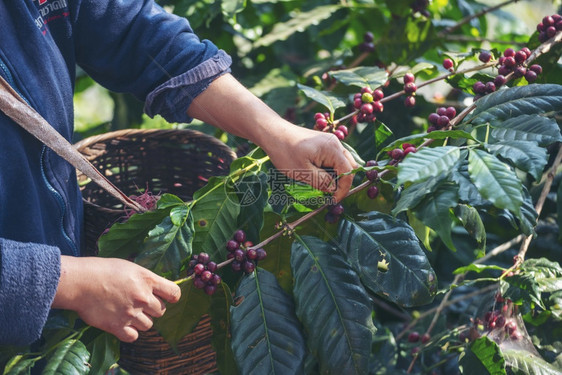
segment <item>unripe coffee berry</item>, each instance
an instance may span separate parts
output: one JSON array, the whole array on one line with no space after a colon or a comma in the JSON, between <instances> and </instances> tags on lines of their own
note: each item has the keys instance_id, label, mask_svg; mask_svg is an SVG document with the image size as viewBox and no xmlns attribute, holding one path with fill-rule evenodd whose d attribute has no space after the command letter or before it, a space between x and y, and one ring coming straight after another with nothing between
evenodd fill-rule
<instances>
[{"instance_id":1,"label":"unripe coffee berry","mask_svg":"<svg viewBox=\"0 0 562 375\"><path fill-rule=\"evenodd\" d=\"M365 103L369 103L373 102L373 95L370 93L366 92L364 93L363 93L361 97L361 101Z\"/></svg>"}]
</instances>

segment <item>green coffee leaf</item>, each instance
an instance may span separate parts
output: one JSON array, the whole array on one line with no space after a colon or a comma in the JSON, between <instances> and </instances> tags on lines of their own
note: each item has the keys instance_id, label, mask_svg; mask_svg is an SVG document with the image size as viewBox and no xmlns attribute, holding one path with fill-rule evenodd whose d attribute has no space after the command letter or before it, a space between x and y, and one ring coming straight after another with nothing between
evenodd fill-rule
<instances>
[{"instance_id":1,"label":"green coffee leaf","mask_svg":"<svg viewBox=\"0 0 562 375\"><path fill-rule=\"evenodd\" d=\"M365 87L369 87L372 89L378 88L384 84L389 76L385 69L374 67L356 67L351 69L347 69L330 72L330 75L340 82L349 86L356 86L361 88Z\"/></svg>"},{"instance_id":2,"label":"green coffee leaf","mask_svg":"<svg viewBox=\"0 0 562 375\"><path fill-rule=\"evenodd\" d=\"M555 142L562 141L562 137L558 126L556 120L547 117L536 115L522 115L497 122L491 123L492 129L491 136L501 141L521 141L536 142L540 146L546 146Z\"/></svg>"},{"instance_id":3,"label":"green coffee leaf","mask_svg":"<svg viewBox=\"0 0 562 375\"><path fill-rule=\"evenodd\" d=\"M327 108L332 115L336 109L341 108L346 106L346 103L344 99L333 94L333 93L325 91L319 91L315 89L301 84L297 84L298 88L309 98L313 100Z\"/></svg>"},{"instance_id":4,"label":"green coffee leaf","mask_svg":"<svg viewBox=\"0 0 562 375\"><path fill-rule=\"evenodd\" d=\"M350 266L332 246L314 237L304 236L293 243L291 251L291 265L295 282L293 292L296 305L296 313L308 334L308 347L319 363L320 372L330 374L367 374L372 338L375 331L371 316L371 302L357 275Z\"/></svg>"},{"instance_id":5,"label":"green coffee leaf","mask_svg":"<svg viewBox=\"0 0 562 375\"><path fill-rule=\"evenodd\" d=\"M44 375L67 374L88 374L90 370L88 362L90 357L90 354L83 343L79 340L75 339L67 339L60 344L52 355L48 359L42 374Z\"/></svg>"},{"instance_id":6,"label":"green coffee leaf","mask_svg":"<svg viewBox=\"0 0 562 375\"><path fill-rule=\"evenodd\" d=\"M536 142L522 141L503 141L496 143L486 145L487 150L491 153L502 158L510 161L515 167L532 175L535 180L540 180L545 166L547 162L547 153L545 149L538 146Z\"/></svg>"},{"instance_id":7,"label":"green coffee leaf","mask_svg":"<svg viewBox=\"0 0 562 375\"><path fill-rule=\"evenodd\" d=\"M523 201L521 184L515 174L509 167L494 156L481 150L474 149L469 151L469 158L468 171L471 180L476 186L481 195L486 199L491 201L496 207L508 209L518 216L521 215L521 206Z\"/></svg>"},{"instance_id":8,"label":"green coffee leaf","mask_svg":"<svg viewBox=\"0 0 562 375\"><path fill-rule=\"evenodd\" d=\"M303 369L306 347L305 339L295 312L293 301L280 287L273 275L267 271L258 268L255 272L244 277L237 288L235 305L230 308L231 314L232 349L241 373L246 374L284 374L301 373Z\"/></svg>"},{"instance_id":9,"label":"green coffee leaf","mask_svg":"<svg viewBox=\"0 0 562 375\"><path fill-rule=\"evenodd\" d=\"M398 179L397 183L400 185L406 182L410 182L414 183L423 181L441 174L448 174L456 163L458 162L461 155L460 148L451 146L444 146L432 148L421 148L418 152L410 154L399 164L398 171Z\"/></svg>"},{"instance_id":10,"label":"green coffee leaf","mask_svg":"<svg viewBox=\"0 0 562 375\"><path fill-rule=\"evenodd\" d=\"M502 355L502 352L497 344L486 336L483 336L473 341L467 349L460 357L459 362L459 367L463 375L506 375L505 361Z\"/></svg>"},{"instance_id":11,"label":"green coffee leaf","mask_svg":"<svg viewBox=\"0 0 562 375\"><path fill-rule=\"evenodd\" d=\"M431 266L423 248L414 231L407 223L391 216L374 211L362 216L364 220L356 221L342 220L340 224L338 245L340 250L345 253L352 267L358 274L363 284L370 290L378 295L402 306L409 307L426 304L433 300L437 287L436 275Z\"/></svg>"}]
</instances>

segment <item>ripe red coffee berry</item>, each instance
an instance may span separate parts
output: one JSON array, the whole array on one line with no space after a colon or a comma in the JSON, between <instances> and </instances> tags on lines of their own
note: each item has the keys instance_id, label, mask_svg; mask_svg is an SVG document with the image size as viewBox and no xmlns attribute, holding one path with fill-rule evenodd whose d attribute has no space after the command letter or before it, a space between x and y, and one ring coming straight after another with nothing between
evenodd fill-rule
<instances>
[{"instance_id":1,"label":"ripe red coffee berry","mask_svg":"<svg viewBox=\"0 0 562 375\"><path fill-rule=\"evenodd\" d=\"M244 272L248 274L253 272L255 269L255 265L254 263L250 261L246 261L244 264Z\"/></svg>"},{"instance_id":2,"label":"ripe red coffee berry","mask_svg":"<svg viewBox=\"0 0 562 375\"><path fill-rule=\"evenodd\" d=\"M199 289L202 289L208 284L204 281L200 279L202 278L197 277L193 280L193 282L194 286Z\"/></svg>"},{"instance_id":3,"label":"ripe red coffee berry","mask_svg":"<svg viewBox=\"0 0 562 375\"><path fill-rule=\"evenodd\" d=\"M546 30L546 34L548 38L553 38L557 31L555 26L549 26Z\"/></svg>"},{"instance_id":4,"label":"ripe red coffee berry","mask_svg":"<svg viewBox=\"0 0 562 375\"><path fill-rule=\"evenodd\" d=\"M341 204L337 204L335 205L330 207L329 210L332 213L336 215L342 215L344 212L344 206Z\"/></svg>"},{"instance_id":5,"label":"ripe red coffee berry","mask_svg":"<svg viewBox=\"0 0 562 375\"><path fill-rule=\"evenodd\" d=\"M391 150L391 155L392 159L397 160L401 160L404 156L404 152L402 149L398 148Z\"/></svg>"},{"instance_id":6,"label":"ripe red coffee berry","mask_svg":"<svg viewBox=\"0 0 562 375\"><path fill-rule=\"evenodd\" d=\"M560 20L556 22L555 27L557 31L561 31L562 29L562 20Z\"/></svg>"},{"instance_id":7,"label":"ripe red coffee berry","mask_svg":"<svg viewBox=\"0 0 562 375\"><path fill-rule=\"evenodd\" d=\"M345 135L341 130L338 130L334 131L334 133L339 140L344 140L346 136Z\"/></svg>"},{"instance_id":8,"label":"ripe red coffee berry","mask_svg":"<svg viewBox=\"0 0 562 375\"><path fill-rule=\"evenodd\" d=\"M346 137L347 137L349 133L348 134L348 129L345 125L341 125L337 127L337 130L341 131Z\"/></svg>"},{"instance_id":9,"label":"ripe red coffee berry","mask_svg":"<svg viewBox=\"0 0 562 375\"><path fill-rule=\"evenodd\" d=\"M362 99L361 98L358 98L354 99L354 108L359 109L360 109L363 103Z\"/></svg>"},{"instance_id":10,"label":"ripe red coffee berry","mask_svg":"<svg viewBox=\"0 0 562 375\"><path fill-rule=\"evenodd\" d=\"M233 240L229 240L227 243L226 247L229 252L232 252L239 248L239 244L240 245L237 241Z\"/></svg>"},{"instance_id":11,"label":"ripe red coffee berry","mask_svg":"<svg viewBox=\"0 0 562 375\"><path fill-rule=\"evenodd\" d=\"M545 16L542 20L542 24L546 27L550 26L554 24L554 18L551 16Z\"/></svg>"},{"instance_id":12,"label":"ripe red coffee berry","mask_svg":"<svg viewBox=\"0 0 562 375\"><path fill-rule=\"evenodd\" d=\"M426 343L431 339L431 336L427 333L425 333L421 338L421 342L425 344Z\"/></svg>"},{"instance_id":13,"label":"ripe red coffee berry","mask_svg":"<svg viewBox=\"0 0 562 375\"><path fill-rule=\"evenodd\" d=\"M194 272L196 275L200 275L204 270L205 272L205 266L203 264L199 263L194 267Z\"/></svg>"},{"instance_id":14,"label":"ripe red coffee berry","mask_svg":"<svg viewBox=\"0 0 562 375\"><path fill-rule=\"evenodd\" d=\"M490 81L491 82L487 82L485 86L486 93L491 93L495 91L496 90L496 86L495 86L494 82Z\"/></svg>"},{"instance_id":15,"label":"ripe red coffee berry","mask_svg":"<svg viewBox=\"0 0 562 375\"><path fill-rule=\"evenodd\" d=\"M516 64L515 58L512 56L508 56L510 57L506 57L506 58L503 65L509 68L511 68L515 66Z\"/></svg>"},{"instance_id":16,"label":"ripe red coffee berry","mask_svg":"<svg viewBox=\"0 0 562 375\"><path fill-rule=\"evenodd\" d=\"M410 153L414 153L416 152L416 148L414 147L409 147L404 150L404 154L405 156L409 154Z\"/></svg>"},{"instance_id":17,"label":"ripe red coffee berry","mask_svg":"<svg viewBox=\"0 0 562 375\"><path fill-rule=\"evenodd\" d=\"M366 86L361 88L361 93L368 93L373 94L373 90L370 87Z\"/></svg>"},{"instance_id":18,"label":"ripe red coffee berry","mask_svg":"<svg viewBox=\"0 0 562 375\"><path fill-rule=\"evenodd\" d=\"M213 275L211 271L207 270L206 270L201 273L200 277L202 281L207 282L210 280L211 280L212 276Z\"/></svg>"},{"instance_id":19,"label":"ripe red coffee berry","mask_svg":"<svg viewBox=\"0 0 562 375\"><path fill-rule=\"evenodd\" d=\"M238 261L240 262L244 260L245 258L245 252L243 250L239 249L238 249L234 251L234 258Z\"/></svg>"},{"instance_id":20,"label":"ripe red coffee berry","mask_svg":"<svg viewBox=\"0 0 562 375\"><path fill-rule=\"evenodd\" d=\"M420 340L420 335L419 333L414 331L409 334L408 339L409 342L414 343Z\"/></svg>"},{"instance_id":21,"label":"ripe red coffee berry","mask_svg":"<svg viewBox=\"0 0 562 375\"><path fill-rule=\"evenodd\" d=\"M378 171L374 169L372 170L370 170L366 171L366 178L371 181L374 181L378 179Z\"/></svg>"},{"instance_id":22,"label":"ripe red coffee berry","mask_svg":"<svg viewBox=\"0 0 562 375\"><path fill-rule=\"evenodd\" d=\"M516 52L515 56L515 61L519 64L523 63L527 58L527 54L523 51L519 50L521 51Z\"/></svg>"},{"instance_id":23,"label":"ripe red coffee berry","mask_svg":"<svg viewBox=\"0 0 562 375\"><path fill-rule=\"evenodd\" d=\"M379 190L377 186L371 185L367 190L367 195L370 199L374 199L378 196L379 192Z\"/></svg>"},{"instance_id":24,"label":"ripe red coffee berry","mask_svg":"<svg viewBox=\"0 0 562 375\"><path fill-rule=\"evenodd\" d=\"M506 57L511 57L515 56L515 50L512 48L508 48L505 50L504 51L503 55Z\"/></svg>"},{"instance_id":25,"label":"ripe red coffee berry","mask_svg":"<svg viewBox=\"0 0 562 375\"><path fill-rule=\"evenodd\" d=\"M416 100L414 96L407 96L404 101L404 105L409 108L414 107L416 103Z\"/></svg>"},{"instance_id":26,"label":"ripe red coffee berry","mask_svg":"<svg viewBox=\"0 0 562 375\"><path fill-rule=\"evenodd\" d=\"M523 77L526 74L527 70L525 67L521 66L517 66L514 70L514 76L517 78Z\"/></svg>"},{"instance_id":27,"label":"ripe red coffee berry","mask_svg":"<svg viewBox=\"0 0 562 375\"><path fill-rule=\"evenodd\" d=\"M374 41L374 36L372 32L368 31L364 34L363 38L364 42L365 42L369 43Z\"/></svg>"},{"instance_id":28,"label":"ripe red coffee berry","mask_svg":"<svg viewBox=\"0 0 562 375\"><path fill-rule=\"evenodd\" d=\"M205 293L208 295L213 295L216 291L216 286L214 285L206 285L204 288Z\"/></svg>"},{"instance_id":29,"label":"ripe red coffee berry","mask_svg":"<svg viewBox=\"0 0 562 375\"><path fill-rule=\"evenodd\" d=\"M484 94L486 90L485 84L483 83L484 82L478 81L473 84L473 89L475 93L480 94Z\"/></svg>"},{"instance_id":30,"label":"ripe red coffee berry","mask_svg":"<svg viewBox=\"0 0 562 375\"><path fill-rule=\"evenodd\" d=\"M372 102L373 110L375 113L379 113L383 112L384 108L384 104L379 101Z\"/></svg>"},{"instance_id":31,"label":"ripe red coffee berry","mask_svg":"<svg viewBox=\"0 0 562 375\"><path fill-rule=\"evenodd\" d=\"M446 107L438 107L436 111L436 113L440 116L445 116L446 114Z\"/></svg>"},{"instance_id":32,"label":"ripe red coffee berry","mask_svg":"<svg viewBox=\"0 0 562 375\"><path fill-rule=\"evenodd\" d=\"M248 251L247 249L247 254L246 254L248 259L252 260L256 260L257 258L257 251L254 249L249 249Z\"/></svg>"},{"instance_id":33,"label":"ripe red coffee berry","mask_svg":"<svg viewBox=\"0 0 562 375\"><path fill-rule=\"evenodd\" d=\"M529 69L530 70L534 72L538 75L542 73L542 66L537 64L534 64L530 66Z\"/></svg>"},{"instance_id":34,"label":"ripe red coffee berry","mask_svg":"<svg viewBox=\"0 0 562 375\"><path fill-rule=\"evenodd\" d=\"M325 118L324 114L322 113L315 113L314 118L316 120L320 118Z\"/></svg>"},{"instance_id":35,"label":"ripe red coffee berry","mask_svg":"<svg viewBox=\"0 0 562 375\"><path fill-rule=\"evenodd\" d=\"M428 117L428 121L431 123L435 125L437 125L438 121L440 116L436 113L431 113Z\"/></svg>"},{"instance_id":36,"label":"ripe red coffee berry","mask_svg":"<svg viewBox=\"0 0 562 375\"><path fill-rule=\"evenodd\" d=\"M375 101L379 101L384 98L384 94L382 90L381 89L377 89L373 91L373 97Z\"/></svg>"},{"instance_id":37,"label":"ripe red coffee berry","mask_svg":"<svg viewBox=\"0 0 562 375\"><path fill-rule=\"evenodd\" d=\"M417 91L417 87L414 82L409 82L404 85L404 90L406 94L412 94L416 92Z\"/></svg>"},{"instance_id":38,"label":"ripe red coffee berry","mask_svg":"<svg viewBox=\"0 0 562 375\"><path fill-rule=\"evenodd\" d=\"M233 270L233 271L237 272L241 271L242 267L242 263L236 260L231 263L231 267Z\"/></svg>"},{"instance_id":39,"label":"ripe red coffee berry","mask_svg":"<svg viewBox=\"0 0 562 375\"><path fill-rule=\"evenodd\" d=\"M504 76L509 75L507 74L511 73L512 69L507 67L503 65L498 68L498 74Z\"/></svg>"},{"instance_id":40,"label":"ripe red coffee berry","mask_svg":"<svg viewBox=\"0 0 562 375\"><path fill-rule=\"evenodd\" d=\"M315 123L316 123L316 128L319 130L323 130L328 125L328 121L325 118L321 117L323 118L318 118Z\"/></svg>"},{"instance_id":41,"label":"ripe red coffee berry","mask_svg":"<svg viewBox=\"0 0 562 375\"><path fill-rule=\"evenodd\" d=\"M447 107L445 114L449 119L453 119L456 115L456 109L453 107Z\"/></svg>"},{"instance_id":42,"label":"ripe red coffee berry","mask_svg":"<svg viewBox=\"0 0 562 375\"><path fill-rule=\"evenodd\" d=\"M502 86L506 83L507 79L502 75L497 75L494 80L494 84L495 84L497 88Z\"/></svg>"},{"instance_id":43,"label":"ripe red coffee berry","mask_svg":"<svg viewBox=\"0 0 562 375\"><path fill-rule=\"evenodd\" d=\"M520 50L526 54L527 58L531 56L532 52L531 51L528 47L524 47Z\"/></svg>"},{"instance_id":44,"label":"ripe red coffee berry","mask_svg":"<svg viewBox=\"0 0 562 375\"><path fill-rule=\"evenodd\" d=\"M266 258L267 256L267 255L266 251L262 248L258 248L256 251L257 255L257 260L260 261Z\"/></svg>"},{"instance_id":45,"label":"ripe red coffee berry","mask_svg":"<svg viewBox=\"0 0 562 375\"><path fill-rule=\"evenodd\" d=\"M243 243L246 239L246 235L244 231L242 230L237 230L234 234L233 239L239 242L239 243Z\"/></svg>"},{"instance_id":46,"label":"ripe red coffee berry","mask_svg":"<svg viewBox=\"0 0 562 375\"><path fill-rule=\"evenodd\" d=\"M375 160L369 160L367 161L365 166L368 167L374 166L378 166L378 162Z\"/></svg>"},{"instance_id":47,"label":"ripe red coffee berry","mask_svg":"<svg viewBox=\"0 0 562 375\"><path fill-rule=\"evenodd\" d=\"M486 63L490 61L492 56L490 52L488 51L481 51L478 57L481 62Z\"/></svg>"},{"instance_id":48,"label":"ripe red coffee berry","mask_svg":"<svg viewBox=\"0 0 562 375\"><path fill-rule=\"evenodd\" d=\"M198 262L204 264L204 265L208 263L210 259L210 258L209 254L203 252L198 255Z\"/></svg>"},{"instance_id":49,"label":"ripe red coffee berry","mask_svg":"<svg viewBox=\"0 0 562 375\"><path fill-rule=\"evenodd\" d=\"M220 284L222 280L220 276L216 274L213 274L212 279L211 277L210 283L214 285L218 285Z\"/></svg>"},{"instance_id":50,"label":"ripe red coffee berry","mask_svg":"<svg viewBox=\"0 0 562 375\"><path fill-rule=\"evenodd\" d=\"M207 270L208 270L213 273L217 270L217 264L215 262L211 261L209 262L208 262L206 266L207 266Z\"/></svg>"},{"instance_id":51,"label":"ripe red coffee berry","mask_svg":"<svg viewBox=\"0 0 562 375\"><path fill-rule=\"evenodd\" d=\"M404 82L404 84L409 83L411 83L415 81L415 77L413 73L409 72L405 74L403 78Z\"/></svg>"},{"instance_id":52,"label":"ripe red coffee berry","mask_svg":"<svg viewBox=\"0 0 562 375\"><path fill-rule=\"evenodd\" d=\"M444 115L439 117L437 125L442 128L447 126L450 124L450 120L448 116L447 116Z\"/></svg>"},{"instance_id":53,"label":"ripe red coffee berry","mask_svg":"<svg viewBox=\"0 0 562 375\"><path fill-rule=\"evenodd\" d=\"M443 67L448 70L452 70L454 65L453 61L451 59L447 58L443 60Z\"/></svg>"},{"instance_id":54,"label":"ripe red coffee berry","mask_svg":"<svg viewBox=\"0 0 562 375\"><path fill-rule=\"evenodd\" d=\"M361 113L368 114L373 113L373 104L371 103L363 103L360 108Z\"/></svg>"},{"instance_id":55,"label":"ripe red coffee berry","mask_svg":"<svg viewBox=\"0 0 562 375\"><path fill-rule=\"evenodd\" d=\"M525 79L526 79L528 83L533 83L538 78L536 73L535 72L531 70L527 70L526 74L525 75Z\"/></svg>"}]
</instances>

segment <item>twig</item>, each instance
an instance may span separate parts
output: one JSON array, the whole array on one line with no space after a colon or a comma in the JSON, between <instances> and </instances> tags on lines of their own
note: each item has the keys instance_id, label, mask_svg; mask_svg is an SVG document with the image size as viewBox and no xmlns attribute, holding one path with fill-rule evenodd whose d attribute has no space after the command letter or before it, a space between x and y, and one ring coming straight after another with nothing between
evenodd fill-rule
<instances>
[{"instance_id":1,"label":"twig","mask_svg":"<svg viewBox=\"0 0 562 375\"><path fill-rule=\"evenodd\" d=\"M489 8L484 9L481 11L468 16L462 19L454 25L446 28L437 34L437 38L443 38L455 30L459 28L476 18L478 18L486 14L494 11L512 3L515 3L519 0L509 0Z\"/></svg>"},{"instance_id":2,"label":"twig","mask_svg":"<svg viewBox=\"0 0 562 375\"><path fill-rule=\"evenodd\" d=\"M559 143L559 149L555 159L552 166L548 172L547 177L540 195L537 201L536 210L538 214L537 219L541 212L545 201L550 191L557 170L562 160L562 148ZM533 237L532 235L526 237L515 259L515 263L513 268L517 268L524 262L525 256Z\"/></svg>"}]
</instances>

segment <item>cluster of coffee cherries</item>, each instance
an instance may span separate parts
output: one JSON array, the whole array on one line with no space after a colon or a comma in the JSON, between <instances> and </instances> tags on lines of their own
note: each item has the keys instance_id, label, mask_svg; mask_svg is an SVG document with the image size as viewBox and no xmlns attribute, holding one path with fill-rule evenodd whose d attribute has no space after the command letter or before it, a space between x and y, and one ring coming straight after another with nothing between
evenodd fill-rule
<instances>
[{"instance_id":1,"label":"cluster of coffee cherries","mask_svg":"<svg viewBox=\"0 0 562 375\"><path fill-rule=\"evenodd\" d=\"M344 212L344 206L340 203L329 206L328 211L325 216L325 221L331 224L333 224L337 223L339 219Z\"/></svg>"},{"instance_id":2,"label":"cluster of coffee cherries","mask_svg":"<svg viewBox=\"0 0 562 375\"><path fill-rule=\"evenodd\" d=\"M197 289L204 289L205 293L212 296L216 291L217 287L221 282L221 278L216 272L218 267L216 263L210 260L210 255L202 251L201 253L193 255L188 265L187 276L191 276L194 275L193 284Z\"/></svg>"},{"instance_id":3,"label":"cluster of coffee cherries","mask_svg":"<svg viewBox=\"0 0 562 375\"><path fill-rule=\"evenodd\" d=\"M366 171L366 177L369 181L373 182L377 182L379 179L379 175L378 170L375 169L371 169ZM371 199L375 199L379 194L379 189L377 185L374 184L369 186L366 193L369 198ZM365 167L369 167L378 166L378 162L375 160L370 160L366 162Z\"/></svg>"},{"instance_id":4,"label":"cluster of coffee cherries","mask_svg":"<svg viewBox=\"0 0 562 375\"><path fill-rule=\"evenodd\" d=\"M493 336L503 340L506 339L510 339L514 341L518 341L522 338L522 334L520 333L516 319L517 310L517 306L514 305L511 300L503 298L499 293L496 296L497 307L485 313L483 317L473 319L473 326L470 330L461 332L459 338L462 343L469 339L471 341L481 336L480 332L485 331L489 334L493 334Z\"/></svg>"},{"instance_id":5,"label":"cluster of coffee cherries","mask_svg":"<svg viewBox=\"0 0 562 375\"><path fill-rule=\"evenodd\" d=\"M254 271L258 261L265 259L267 255L266 251L262 248L254 249L253 245L250 241L246 241L246 233L242 230L237 230L231 239L227 242L226 247L228 252L227 259L233 259L231 267L235 272L244 271L247 275Z\"/></svg>"},{"instance_id":6,"label":"cluster of coffee cherries","mask_svg":"<svg viewBox=\"0 0 562 375\"><path fill-rule=\"evenodd\" d=\"M384 97L384 92L380 89L373 90L368 87L363 87L360 93L356 93L353 98L353 102L354 108L360 112L357 115L357 121L362 123L369 122L375 122L377 114L383 112L384 106L381 101Z\"/></svg>"},{"instance_id":7,"label":"cluster of coffee cherries","mask_svg":"<svg viewBox=\"0 0 562 375\"><path fill-rule=\"evenodd\" d=\"M414 153L418 149L416 149L415 145L408 143L403 143L401 147L403 148L396 148L392 150L387 151L387 155L392 159L388 162L388 165L396 165L401 161L410 153Z\"/></svg>"},{"instance_id":8,"label":"cluster of coffee cherries","mask_svg":"<svg viewBox=\"0 0 562 375\"><path fill-rule=\"evenodd\" d=\"M374 36L372 32L366 32L363 36L363 42L359 44L358 48L360 52L374 52L375 50L374 40Z\"/></svg>"},{"instance_id":9,"label":"cluster of coffee cherries","mask_svg":"<svg viewBox=\"0 0 562 375\"><path fill-rule=\"evenodd\" d=\"M416 102L415 98L415 94L417 90L417 87L415 83L415 77L413 73L409 72L404 75L403 79L404 81L404 85L403 89L407 96L403 104L407 107L414 107Z\"/></svg>"},{"instance_id":10,"label":"cluster of coffee cherries","mask_svg":"<svg viewBox=\"0 0 562 375\"><path fill-rule=\"evenodd\" d=\"M349 131L346 125L338 125L336 126L333 122L329 113L321 113L319 112L314 115L315 123L313 129L325 132L332 132L338 139L343 140L348 136Z\"/></svg>"},{"instance_id":11,"label":"cluster of coffee cherries","mask_svg":"<svg viewBox=\"0 0 562 375\"><path fill-rule=\"evenodd\" d=\"M431 132L431 131L444 129L450 125L450 121L456 116L456 109L453 107L438 107L436 112L432 113L428 116L428 120L431 125L428 128L427 132Z\"/></svg>"},{"instance_id":12,"label":"cluster of coffee cherries","mask_svg":"<svg viewBox=\"0 0 562 375\"><path fill-rule=\"evenodd\" d=\"M554 14L550 16L545 16L542 20L542 22L537 25L537 30L539 33L538 38L541 43L543 43L554 36L557 32L562 30L562 17L558 14Z\"/></svg>"},{"instance_id":13,"label":"cluster of coffee cherries","mask_svg":"<svg viewBox=\"0 0 562 375\"><path fill-rule=\"evenodd\" d=\"M408 338L408 342L413 343L422 342L420 343L425 344L430 341L431 337L429 333L425 333L421 336L418 331L413 331L409 333ZM421 350L419 346L416 346L412 348L411 353L413 355L417 354Z\"/></svg>"}]
</instances>

